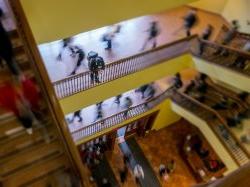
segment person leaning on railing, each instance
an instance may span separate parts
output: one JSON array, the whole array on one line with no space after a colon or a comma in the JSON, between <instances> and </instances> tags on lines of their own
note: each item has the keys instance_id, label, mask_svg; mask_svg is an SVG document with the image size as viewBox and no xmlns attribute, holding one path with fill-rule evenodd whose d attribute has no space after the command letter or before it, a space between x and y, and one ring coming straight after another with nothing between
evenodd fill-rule
<instances>
[{"instance_id":1,"label":"person leaning on railing","mask_svg":"<svg viewBox=\"0 0 250 187\"><path fill-rule=\"evenodd\" d=\"M90 52L89 52L87 57L88 63L89 68L91 72L90 73L91 80L92 84L95 80L96 83L100 83L99 77L99 73L97 73L101 70L104 70L105 68L105 63L103 58L99 56L98 57L98 53L92 51Z\"/></svg>"},{"instance_id":2,"label":"person leaning on railing","mask_svg":"<svg viewBox=\"0 0 250 187\"><path fill-rule=\"evenodd\" d=\"M200 39L205 40L209 40L211 36L214 29L212 25L208 24L208 25L203 31L200 37ZM206 44L204 42L200 41L199 48L199 55L202 55L204 51L205 47Z\"/></svg>"}]
</instances>

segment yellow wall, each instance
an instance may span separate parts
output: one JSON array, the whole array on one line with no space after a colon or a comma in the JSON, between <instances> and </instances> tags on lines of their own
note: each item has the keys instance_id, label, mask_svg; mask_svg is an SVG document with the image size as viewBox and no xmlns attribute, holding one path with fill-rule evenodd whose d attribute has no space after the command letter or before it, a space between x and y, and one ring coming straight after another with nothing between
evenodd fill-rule
<instances>
[{"instance_id":1,"label":"yellow wall","mask_svg":"<svg viewBox=\"0 0 250 187\"><path fill-rule=\"evenodd\" d=\"M199 0L199 1L192 3L190 3L191 6L205 10L220 14L222 12L227 1L228 0Z\"/></svg>"},{"instance_id":2,"label":"yellow wall","mask_svg":"<svg viewBox=\"0 0 250 187\"><path fill-rule=\"evenodd\" d=\"M199 58L193 57L193 59L195 63L195 65L198 70L199 71L204 73L213 78L239 89L243 91L245 91L250 92L250 80L249 76L241 74L229 69L207 62L204 60Z\"/></svg>"},{"instance_id":3,"label":"yellow wall","mask_svg":"<svg viewBox=\"0 0 250 187\"><path fill-rule=\"evenodd\" d=\"M152 129L158 130L167 126L179 120L180 118L181 117L171 110L171 101L168 99L167 99L151 110L140 115L136 117L132 118L130 118L122 123L116 125L110 128L104 130L100 132L88 137L78 141L77 143L76 141L76 145L80 145L81 144L104 134L111 131L123 126L129 123L142 117L152 113L156 111L159 111L154 123Z\"/></svg>"},{"instance_id":4,"label":"yellow wall","mask_svg":"<svg viewBox=\"0 0 250 187\"><path fill-rule=\"evenodd\" d=\"M237 169L238 167L237 163L235 162L226 149L217 137L212 130L205 121L199 118L195 115L185 109L174 103L172 103L172 108L178 115L182 116L191 123L198 127L212 147L217 154L224 163L226 166L228 170L224 173L227 174L228 174Z\"/></svg>"},{"instance_id":5,"label":"yellow wall","mask_svg":"<svg viewBox=\"0 0 250 187\"><path fill-rule=\"evenodd\" d=\"M160 0L155 1L149 0L20 0L26 14L37 43L42 43L59 39L86 31L112 24L125 20L136 17L157 12L195 1L196 0L176 0L172 1Z\"/></svg>"},{"instance_id":6,"label":"yellow wall","mask_svg":"<svg viewBox=\"0 0 250 187\"><path fill-rule=\"evenodd\" d=\"M106 99L136 88L144 84L149 83L153 81L158 80L169 75L174 75L175 73L193 66L192 57L188 54L181 56L153 66L146 69L124 77L115 80L93 88L65 98L60 100L59 101L63 110L64 114L70 113Z\"/></svg>"},{"instance_id":7,"label":"yellow wall","mask_svg":"<svg viewBox=\"0 0 250 187\"><path fill-rule=\"evenodd\" d=\"M228 0L226 4L222 13L223 16L229 21L236 19L239 20L240 27L240 31L248 33L250 33L250 25L247 25L247 20L249 20L250 22L250 1L248 0Z\"/></svg>"}]
</instances>

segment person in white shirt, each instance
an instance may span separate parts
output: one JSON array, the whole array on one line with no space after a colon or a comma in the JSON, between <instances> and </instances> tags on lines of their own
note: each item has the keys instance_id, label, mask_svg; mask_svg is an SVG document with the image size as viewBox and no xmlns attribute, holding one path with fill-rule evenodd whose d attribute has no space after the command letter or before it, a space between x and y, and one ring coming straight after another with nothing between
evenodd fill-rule
<instances>
[{"instance_id":1,"label":"person in white shirt","mask_svg":"<svg viewBox=\"0 0 250 187\"><path fill-rule=\"evenodd\" d=\"M136 181L136 183L139 183L139 178L145 179L144 178L144 172L141 166L142 165L136 164L134 168L134 171L133 171Z\"/></svg>"}]
</instances>

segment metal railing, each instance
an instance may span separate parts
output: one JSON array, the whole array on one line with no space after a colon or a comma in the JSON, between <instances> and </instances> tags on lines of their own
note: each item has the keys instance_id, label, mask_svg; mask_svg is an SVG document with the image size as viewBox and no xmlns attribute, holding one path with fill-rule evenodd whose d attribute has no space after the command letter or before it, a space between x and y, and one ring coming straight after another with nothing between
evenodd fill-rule
<instances>
[{"instance_id":1,"label":"metal railing","mask_svg":"<svg viewBox=\"0 0 250 187\"><path fill-rule=\"evenodd\" d=\"M71 134L75 142L79 140L92 135L109 128L121 123L126 120L130 118L135 117L139 115L148 111L153 108L171 95L173 88L171 87L159 95L145 102L132 107L126 110L124 110L111 116L101 120L97 121L94 123L88 126L72 131Z\"/></svg>"},{"instance_id":2,"label":"metal railing","mask_svg":"<svg viewBox=\"0 0 250 187\"><path fill-rule=\"evenodd\" d=\"M189 37L178 40L168 44L163 45L151 50L147 51L113 62L107 64L104 70L99 70L99 79L101 83L96 83L91 80L90 76L91 72L89 71L74 75L58 81L52 83L56 92L58 98L63 98L102 84L133 73L151 66L165 61L166 60L173 58L189 51L189 46L190 40L194 39L196 35Z\"/></svg>"}]
</instances>

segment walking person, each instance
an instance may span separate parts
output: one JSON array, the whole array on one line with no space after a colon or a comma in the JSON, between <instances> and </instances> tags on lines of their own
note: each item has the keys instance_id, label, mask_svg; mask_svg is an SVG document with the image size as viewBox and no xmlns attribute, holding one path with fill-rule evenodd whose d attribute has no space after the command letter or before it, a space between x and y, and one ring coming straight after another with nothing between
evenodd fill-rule
<instances>
[{"instance_id":1,"label":"walking person","mask_svg":"<svg viewBox=\"0 0 250 187\"><path fill-rule=\"evenodd\" d=\"M78 55L77 63L74 69L70 75L74 75L76 72L76 71L80 66L85 57L85 53L84 53L83 49L82 49L77 46L73 46L75 47L71 49L73 49L73 53L74 57L76 55Z\"/></svg>"},{"instance_id":2,"label":"walking person","mask_svg":"<svg viewBox=\"0 0 250 187\"><path fill-rule=\"evenodd\" d=\"M144 172L142 166L138 164L136 164L133 171L135 178L137 184L139 184L139 180L140 178L144 179Z\"/></svg>"},{"instance_id":3,"label":"walking person","mask_svg":"<svg viewBox=\"0 0 250 187\"><path fill-rule=\"evenodd\" d=\"M97 113L96 116L95 121L99 120L103 118L103 114L102 105L103 102L100 102L96 104L97 109Z\"/></svg>"},{"instance_id":4,"label":"walking person","mask_svg":"<svg viewBox=\"0 0 250 187\"><path fill-rule=\"evenodd\" d=\"M144 99L145 97L145 92L149 86L149 84L144 84L146 85L143 85L134 91L137 92L141 92L141 99Z\"/></svg>"},{"instance_id":5,"label":"walking person","mask_svg":"<svg viewBox=\"0 0 250 187\"><path fill-rule=\"evenodd\" d=\"M122 184L125 183L125 182L127 178L128 173L128 169L126 165L125 164L123 169L119 171L120 179Z\"/></svg>"},{"instance_id":6,"label":"walking person","mask_svg":"<svg viewBox=\"0 0 250 187\"><path fill-rule=\"evenodd\" d=\"M87 57L88 61L88 65L91 72L90 73L91 80L92 84L93 82L100 83L99 76L99 72L100 70L104 70L105 66L105 63L102 57L98 56L98 53L92 51L90 52L89 52Z\"/></svg>"},{"instance_id":7,"label":"walking person","mask_svg":"<svg viewBox=\"0 0 250 187\"><path fill-rule=\"evenodd\" d=\"M203 31L200 37L200 39L205 40L209 40L211 36L214 29L212 25L208 24L208 25ZM202 55L204 52L205 46L206 44L201 41L200 40L199 49L199 55Z\"/></svg>"},{"instance_id":8,"label":"walking person","mask_svg":"<svg viewBox=\"0 0 250 187\"><path fill-rule=\"evenodd\" d=\"M64 50L68 48L70 51L72 56L74 54L74 50L73 46L71 46L72 41L73 43L73 38L71 37L67 37L69 38L64 38L62 41L63 45L62 48L57 57L57 60L60 61L62 60L62 54Z\"/></svg>"},{"instance_id":9,"label":"walking person","mask_svg":"<svg viewBox=\"0 0 250 187\"><path fill-rule=\"evenodd\" d=\"M74 119L77 118L78 118L78 122L80 122L81 123L83 119L81 115L81 110L77 110L79 111L75 111L71 120L70 119L70 123L74 122Z\"/></svg>"},{"instance_id":10,"label":"walking person","mask_svg":"<svg viewBox=\"0 0 250 187\"><path fill-rule=\"evenodd\" d=\"M238 21L237 20L233 20L232 23L232 25L230 29L223 35L221 43L223 45L229 45L235 37L238 29L239 29ZM214 55L219 55L228 56L228 51L227 51L221 47L219 47L214 53Z\"/></svg>"},{"instance_id":11,"label":"walking person","mask_svg":"<svg viewBox=\"0 0 250 187\"><path fill-rule=\"evenodd\" d=\"M128 115L128 114L130 108L133 104L132 99L130 97L126 97L125 100L124 108L126 109L124 112L124 117L127 117Z\"/></svg>"},{"instance_id":12,"label":"walking person","mask_svg":"<svg viewBox=\"0 0 250 187\"><path fill-rule=\"evenodd\" d=\"M7 32L4 27L2 23L2 21L0 21L0 57L0 61L3 60L4 60L11 73L15 76L19 76L21 72L14 58L13 49L13 47L10 39ZM3 13L2 9L0 9L0 19L3 19L4 14Z\"/></svg>"},{"instance_id":13,"label":"walking person","mask_svg":"<svg viewBox=\"0 0 250 187\"><path fill-rule=\"evenodd\" d=\"M184 18L184 27L186 31L186 35L187 37L191 35L191 30L197 22L198 21L197 17L196 10L190 10Z\"/></svg>"},{"instance_id":14,"label":"walking person","mask_svg":"<svg viewBox=\"0 0 250 187\"><path fill-rule=\"evenodd\" d=\"M105 33L102 37L102 41L107 43L107 45L105 49L107 50L111 50L112 48L112 42L116 35L116 34L120 33L121 27L121 25L117 25L113 26L109 32Z\"/></svg>"},{"instance_id":15,"label":"walking person","mask_svg":"<svg viewBox=\"0 0 250 187\"><path fill-rule=\"evenodd\" d=\"M114 102L115 103L119 106L121 101L122 95L123 94L120 94L116 96Z\"/></svg>"},{"instance_id":16,"label":"walking person","mask_svg":"<svg viewBox=\"0 0 250 187\"><path fill-rule=\"evenodd\" d=\"M152 47L153 48L155 48L157 45L157 37L160 33L159 25L157 21L154 21L150 23L150 26L148 30L147 29L148 35L148 37L145 42L141 50L143 51L146 48L147 44L151 42L153 44Z\"/></svg>"},{"instance_id":17,"label":"walking person","mask_svg":"<svg viewBox=\"0 0 250 187\"><path fill-rule=\"evenodd\" d=\"M180 73L176 73L174 78L173 79L174 82L173 85L176 89L178 89L182 87L183 83L181 79L181 77Z\"/></svg>"}]
</instances>

